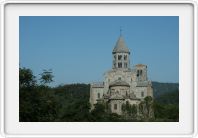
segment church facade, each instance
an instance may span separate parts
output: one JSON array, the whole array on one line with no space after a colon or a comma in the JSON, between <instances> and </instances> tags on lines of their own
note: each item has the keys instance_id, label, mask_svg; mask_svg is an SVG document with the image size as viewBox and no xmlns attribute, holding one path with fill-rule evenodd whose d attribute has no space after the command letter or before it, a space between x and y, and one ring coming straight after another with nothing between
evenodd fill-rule
<instances>
[{"instance_id":1,"label":"church facade","mask_svg":"<svg viewBox=\"0 0 198 138\"><path fill-rule=\"evenodd\" d=\"M104 81L102 82L92 83L90 86L90 98L91 110L94 109L94 105L99 102L103 101L107 104L111 113L115 113L119 115L124 115L122 106L127 103L131 105L134 105L138 107L141 102L148 96L153 97L153 90L151 81L148 80L147 73L147 65L139 64L135 65L132 69L130 66L130 51L126 45L123 36L120 36L117 41L115 46L112 52L113 59L112 64L112 69L106 72L104 76Z\"/></svg>"}]
</instances>

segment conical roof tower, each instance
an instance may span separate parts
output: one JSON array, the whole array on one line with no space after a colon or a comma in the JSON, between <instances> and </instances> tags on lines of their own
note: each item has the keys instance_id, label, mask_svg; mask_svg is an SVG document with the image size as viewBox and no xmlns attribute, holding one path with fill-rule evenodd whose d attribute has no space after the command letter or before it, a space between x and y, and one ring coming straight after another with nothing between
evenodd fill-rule
<instances>
[{"instance_id":1,"label":"conical roof tower","mask_svg":"<svg viewBox=\"0 0 198 138\"><path fill-rule=\"evenodd\" d=\"M120 35L117 41L112 53L113 55L113 69L123 69L125 70L130 68L130 58L129 60L130 51L126 45L124 39L122 35Z\"/></svg>"}]
</instances>

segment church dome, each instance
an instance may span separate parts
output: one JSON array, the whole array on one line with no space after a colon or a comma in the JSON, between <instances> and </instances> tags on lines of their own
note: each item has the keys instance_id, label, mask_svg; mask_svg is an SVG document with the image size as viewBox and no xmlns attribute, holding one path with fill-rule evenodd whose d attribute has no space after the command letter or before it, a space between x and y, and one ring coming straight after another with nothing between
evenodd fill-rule
<instances>
[{"instance_id":1,"label":"church dome","mask_svg":"<svg viewBox=\"0 0 198 138\"><path fill-rule=\"evenodd\" d=\"M126 45L122 36L120 36L116 43L116 44L113 50L113 53L130 53L130 52Z\"/></svg>"},{"instance_id":2,"label":"church dome","mask_svg":"<svg viewBox=\"0 0 198 138\"><path fill-rule=\"evenodd\" d=\"M129 86L127 87L131 86L126 82L121 80L117 80L115 81L111 83L110 83L109 87L116 86Z\"/></svg>"}]
</instances>

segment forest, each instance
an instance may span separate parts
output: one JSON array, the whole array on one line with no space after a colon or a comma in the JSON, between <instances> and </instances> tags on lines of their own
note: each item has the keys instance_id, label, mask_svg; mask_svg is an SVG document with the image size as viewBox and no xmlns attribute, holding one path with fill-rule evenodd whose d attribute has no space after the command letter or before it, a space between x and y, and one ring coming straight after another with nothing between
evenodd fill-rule
<instances>
[{"instance_id":1,"label":"forest","mask_svg":"<svg viewBox=\"0 0 198 138\"><path fill-rule=\"evenodd\" d=\"M96 104L94 110L90 111L89 97L90 85L88 84L70 84L60 85L56 87L50 87L50 83L54 81L54 78L52 70L45 70L40 74L38 78L34 75L31 69L27 68L19 68L19 121L22 122L120 122L135 121L142 122L146 121L159 122L179 122L179 83L167 83L153 82L154 95L154 99L152 101L152 106L154 109L154 118L150 120L146 119L142 119L136 120L137 119L124 118L116 114L105 112L105 106L102 104ZM135 112L134 108L126 105L124 109L130 109L131 113Z\"/></svg>"}]
</instances>

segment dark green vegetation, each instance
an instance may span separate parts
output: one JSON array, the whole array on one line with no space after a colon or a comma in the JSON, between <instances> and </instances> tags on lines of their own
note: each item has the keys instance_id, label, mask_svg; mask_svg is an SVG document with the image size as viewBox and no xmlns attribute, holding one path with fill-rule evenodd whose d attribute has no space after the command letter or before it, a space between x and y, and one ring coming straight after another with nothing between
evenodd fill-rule
<instances>
[{"instance_id":1,"label":"dark green vegetation","mask_svg":"<svg viewBox=\"0 0 198 138\"><path fill-rule=\"evenodd\" d=\"M89 96L90 84L73 84L60 86L52 88L47 85L53 81L53 75L51 70L44 70L40 75L39 82L38 82L30 69L24 68L20 68L19 71L19 107L19 121L22 122L80 122L85 122L90 121L95 122L124 121L168 121L170 122L175 121L179 121L179 97L178 84L168 83L159 83L155 82L153 83L155 100L153 101L150 97L146 97L145 102L140 105L140 108L144 106L141 105L146 105L146 113L143 113L143 118L138 119L130 119L135 117L137 112L137 107L127 104L123 105L122 109L126 115L125 117L110 113L106 111L106 104L96 104L95 109L91 112L89 112L90 107L89 100ZM154 108L155 119L149 120L147 116L150 111L150 107Z\"/></svg>"},{"instance_id":2,"label":"dark green vegetation","mask_svg":"<svg viewBox=\"0 0 198 138\"><path fill-rule=\"evenodd\" d=\"M164 83L156 82L152 82L153 89L154 93L154 97L157 97L162 95L166 93L173 92L178 89L179 89L179 84L177 83Z\"/></svg>"}]
</instances>

